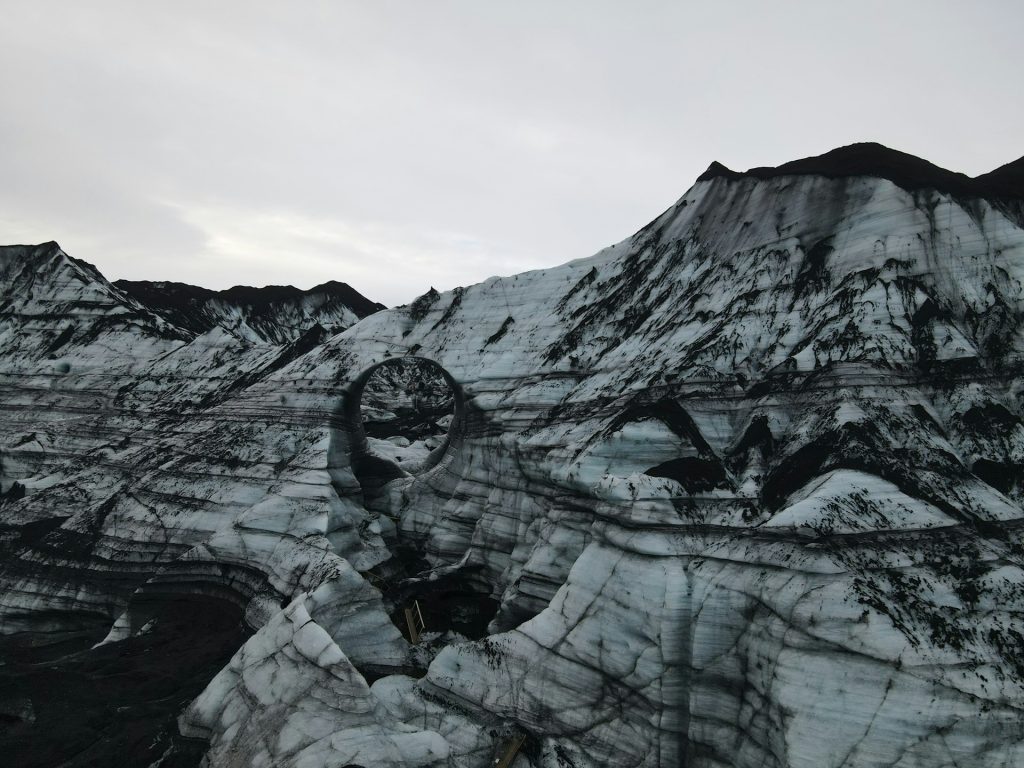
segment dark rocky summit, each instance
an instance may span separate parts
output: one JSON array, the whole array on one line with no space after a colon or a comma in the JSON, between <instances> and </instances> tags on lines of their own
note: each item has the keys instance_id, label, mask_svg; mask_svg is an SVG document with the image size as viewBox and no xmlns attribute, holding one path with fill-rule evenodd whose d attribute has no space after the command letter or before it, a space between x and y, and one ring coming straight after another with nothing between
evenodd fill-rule
<instances>
[{"instance_id":1,"label":"dark rocky summit","mask_svg":"<svg viewBox=\"0 0 1024 768\"><path fill-rule=\"evenodd\" d=\"M920 158L871 142L865 142L842 147L818 156L792 161L776 167L759 167L736 173L716 161L699 177L698 182L719 178L733 179L750 178L767 180L788 176L820 176L833 179L868 176L888 180L909 191L928 190L945 193L953 196L1019 200L1024 199L1024 157L988 173L972 178L960 173L949 171Z\"/></svg>"},{"instance_id":2,"label":"dark rocky summit","mask_svg":"<svg viewBox=\"0 0 1024 768\"><path fill-rule=\"evenodd\" d=\"M88 764L91 737L117 739L144 764L230 766L483 766L508 756L516 767L1009 766L1024 764L1024 366L1024 236L1020 160L973 180L877 145L856 145L776 168L734 173L716 164L674 205L630 238L585 260L441 293L432 289L406 307L376 312L336 291L226 297L196 289L113 284L51 244L0 249L0 586L0 628L7 637L0 675L0 741L18 750L43 729L68 732L59 759ZM103 688L126 728L106 731L87 717L62 719L51 692L66 677L75 702L89 679L123 663L127 684ZM189 607L222 606L205 645L179 625ZM142 686L135 653L149 654L169 676ZM329 293L362 320L338 321Z\"/></svg>"}]
</instances>

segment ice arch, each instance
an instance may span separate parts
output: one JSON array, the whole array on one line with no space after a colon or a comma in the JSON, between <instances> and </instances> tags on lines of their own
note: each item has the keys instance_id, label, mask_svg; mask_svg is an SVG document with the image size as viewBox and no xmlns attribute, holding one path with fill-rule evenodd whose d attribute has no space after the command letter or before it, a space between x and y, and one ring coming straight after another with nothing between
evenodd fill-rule
<instances>
[{"instance_id":1,"label":"ice arch","mask_svg":"<svg viewBox=\"0 0 1024 768\"><path fill-rule=\"evenodd\" d=\"M407 355L383 360L367 367L347 385L341 394L341 403L334 419L331 444L332 457L331 464L335 467L347 463L365 495L373 495L384 485L395 480L413 476L395 462L374 452L367 438L362 419L362 403L364 390L372 375L381 367L402 365L413 360L439 374L450 388L453 395L453 418L442 443L429 454L416 471L416 475L422 475L435 471L461 444L465 428L466 403L463 388L447 370L435 361L424 357Z\"/></svg>"}]
</instances>

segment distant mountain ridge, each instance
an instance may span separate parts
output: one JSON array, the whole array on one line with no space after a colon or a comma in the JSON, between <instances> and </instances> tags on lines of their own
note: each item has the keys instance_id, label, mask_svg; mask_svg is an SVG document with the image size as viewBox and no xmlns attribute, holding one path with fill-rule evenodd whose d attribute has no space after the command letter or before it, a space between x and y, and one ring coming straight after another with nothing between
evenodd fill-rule
<instances>
[{"instance_id":1,"label":"distant mountain ridge","mask_svg":"<svg viewBox=\"0 0 1024 768\"><path fill-rule=\"evenodd\" d=\"M168 340L188 341L219 327L242 340L255 343L285 344L295 341L316 325L332 334L343 331L361 319L386 307L369 299L344 282L330 281L306 290L288 286L249 287L241 285L219 291L172 281L109 281L94 265L68 255L55 241L40 244L0 246L0 323L23 330L42 331L33 339L23 332L11 335L11 342L17 347L37 345L51 327L65 343L107 333L112 326L124 322ZM96 321L104 328L94 334L85 326Z\"/></svg>"},{"instance_id":2,"label":"distant mountain ridge","mask_svg":"<svg viewBox=\"0 0 1024 768\"><path fill-rule=\"evenodd\" d=\"M219 291L172 281L139 281L119 280L112 283L131 297L177 326L197 334L204 333L219 325L234 331L244 328L247 335L254 334L261 339L278 343L295 340L316 322L330 332L340 332L364 317L386 308L382 304L371 301L346 283L331 281L303 290L290 285L261 287L237 286Z\"/></svg>"}]
</instances>

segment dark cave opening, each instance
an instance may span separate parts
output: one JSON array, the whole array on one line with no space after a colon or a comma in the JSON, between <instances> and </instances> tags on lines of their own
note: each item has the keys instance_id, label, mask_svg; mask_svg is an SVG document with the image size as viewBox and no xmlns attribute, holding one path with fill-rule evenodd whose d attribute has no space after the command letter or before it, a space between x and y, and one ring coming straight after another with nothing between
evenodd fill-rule
<instances>
[{"instance_id":1,"label":"dark cave opening","mask_svg":"<svg viewBox=\"0 0 1024 768\"><path fill-rule=\"evenodd\" d=\"M409 635L404 610L415 605L425 627L424 631L441 633L454 632L472 640L480 639L488 635L487 627L496 614L500 604L462 571L451 571L440 575L427 573L412 577L396 584L387 597L394 607L391 613L392 619L409 640Z\"/></svg>"},{"instance_id":2,"label":"dark cave opening","mask_svg":"<svg viewBox=\"0 0 1024 768\"><path fill-rule=\"evenodd\" d=\"M0 637L0 713L0 751L6 763L24 768L80 767L116 765L145 766L159 762L160 768L192 768L199 765L208 744L179 735L176 717L200 693L248 637L240 608L232 603L191 594L147 605L147 628L122 641L94 647L106 635L110 623L98 622L91 628L60 632L26 632Z\"/></svg>"},{"instance_id":3,"label":"dark cave opening","mask_svg":"<svg viewBox=\"0 0 1024 768\"><path fill-rule=\"evenodd\" d=\"M415 645L418 641L411 637L406 609L415 610L417 617L422 616L422 633L429 636L455 633L471 640L481 639L489 634L488 627L500 607L500 602L492 597L478 578L468 569L433 568L418 549L406 543L399 543L393 551L393 556L384 567L368 574L371 581L382 593L390 618L405 638Z\"/></svg>"}]
</instances>

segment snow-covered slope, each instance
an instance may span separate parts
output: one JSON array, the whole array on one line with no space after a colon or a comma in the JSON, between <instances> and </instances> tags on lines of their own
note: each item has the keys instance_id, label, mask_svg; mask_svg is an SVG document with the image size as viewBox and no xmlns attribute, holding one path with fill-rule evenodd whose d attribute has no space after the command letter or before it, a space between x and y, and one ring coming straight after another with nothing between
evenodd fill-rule
<instances>
[{"instance_id":1,"label":"snow-covered slope","mask_svg":"<svg viewBox=\"0 0 1024 768\"><path fill-rule=\"evenodd\" d=\"M1019 161L974 181L875 145L859 145L786 166L737 174L716 164L672 207L632 237L585 260L441 293L430 291L408 306L371 315L340 334L230 374L227 359L197 385L176 385L175 368L212 360L213 341L186 351L194 340L124 371L150 399L107 403L106 423L129 423L120 442L72 452L67 465L2 507L6 547L0 612L4 629L66 626L89 616L109 626L108 643L139 633L168 596L207 594L241 605L255 634L179 720L184 734L210 739L209 766L486 765L525 735L516 766L1011 766L1024 762L1024 551L1021 538L1024 460L1021 390L1024 236ZM377 366L408 355L436 362L456 396L447 442L413 476L375 449L360 426L360 395ZM422 639L410 645L403 610L417 600L426 620ZM161 392L171 392L174 409L160 410Z\"/></svg>"},{"instance_id":2,"label":"snow-covered slope","mask_svg":"<svg viewBox=\"0 0 1024 768\"><path fill-rule=\"evenodd\" d=\"M91 265L66 255L55 242L40 245L0 247L0 332L4 353L0 371L4 417L0 425L0 490L7 491L13 482L32 488L56 481L49 470L66 459L76 463L97 446L119 442L130 432L155 424L157 413L174 419L226 396L302 354L378 307L343 284L329 284L305 293L292 288L232 290L218 293L179 284L165 292L143 290L140 284L111 284ZM211 296L195 316L167 310L176 302L174 291Z\"/></svg>"}]
</instances>

